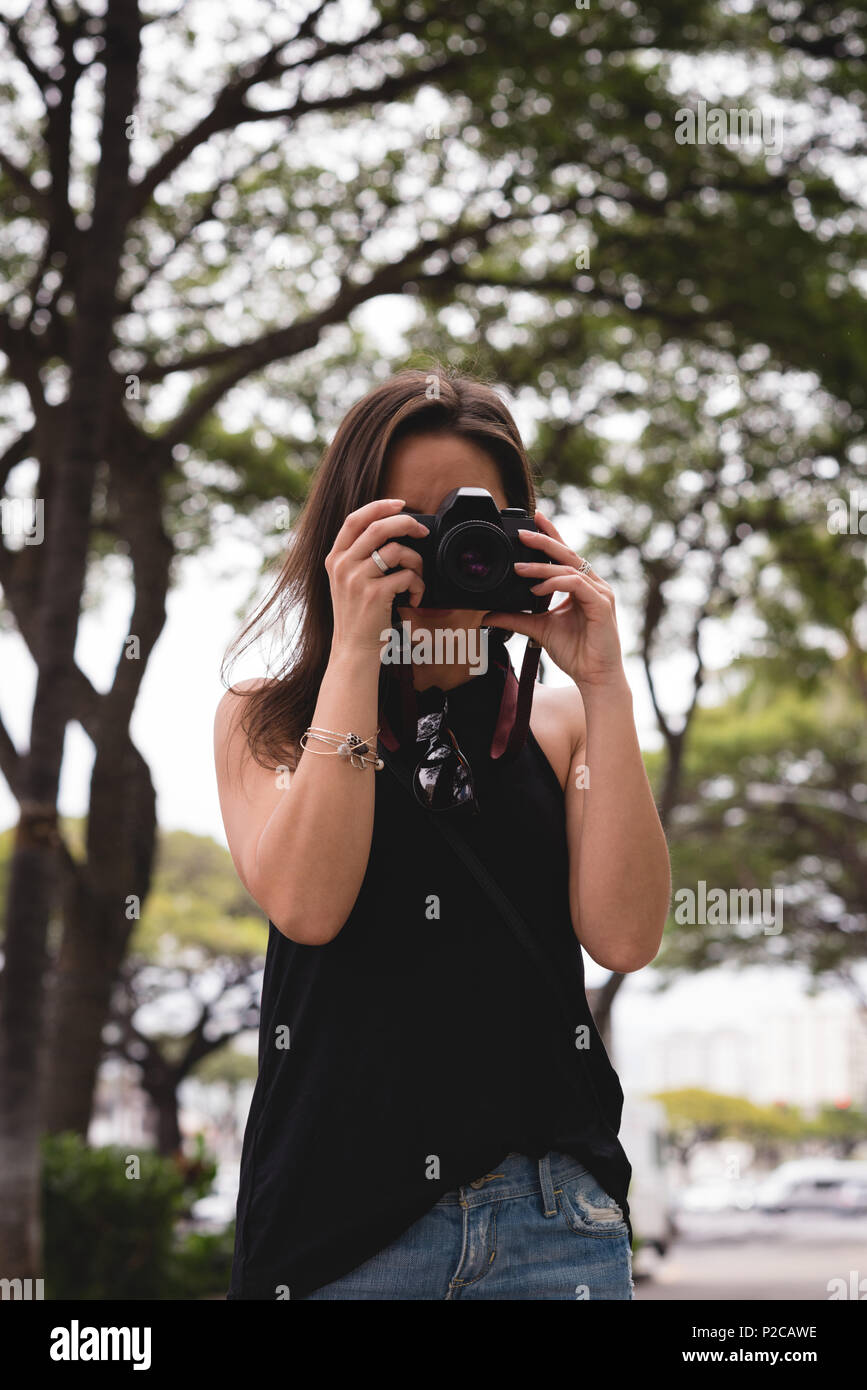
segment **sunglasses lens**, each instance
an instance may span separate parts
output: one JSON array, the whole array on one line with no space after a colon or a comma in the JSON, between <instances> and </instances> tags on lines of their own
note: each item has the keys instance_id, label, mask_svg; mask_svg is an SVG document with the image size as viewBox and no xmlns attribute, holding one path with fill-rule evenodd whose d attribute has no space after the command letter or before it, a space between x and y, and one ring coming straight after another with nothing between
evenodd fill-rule
<instances>
[{"instance_id":1,"label":"sunglasses lens","mask_svg":"<svg viewBox=\"0 0 867 1390\"><path fill-rule=\"evenodd\" d=\"M418 743L427 743L427 750L415 769L413 784L416 797L428 809L436 810L452 808L467 803L475 804L475 793L471 770L446 723L448 707L446 700L442 709L429 712L418 720Z\"/></svg>"},{"instance_id":2,"label":"sunglasses lens","mask_svg":"<svg viewBox=\"0 0 867 1390\"><path fill-rule=\"evenodd\" d=\"M474 800L474 792L470 770L464 758L451 743L435 743L416 768L414 778L414 787L416 795L422 803L431 809L443 809Z\"/></svg>"}]
</instances>

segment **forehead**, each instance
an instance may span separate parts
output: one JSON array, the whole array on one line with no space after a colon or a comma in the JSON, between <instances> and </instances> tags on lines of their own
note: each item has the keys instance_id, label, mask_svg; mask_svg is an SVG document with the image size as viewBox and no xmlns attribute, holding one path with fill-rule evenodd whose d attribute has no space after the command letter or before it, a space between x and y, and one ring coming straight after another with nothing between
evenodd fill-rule
<instances>
[{"instance_id":1,"label":"forehead","mask_svg":"<svg viewBox=\"0 0 867 1390\"><path fill-rule=\"evenodd\" d=\"M500 507L506 507L507 503L498 466L493 457L472 440L451 433L407 437L397 442L389 452L380 490L380 495L404 497L410 510L434 512L447 492L458 486L474 486L486 488Z\"/></svg>"}]
</instances>

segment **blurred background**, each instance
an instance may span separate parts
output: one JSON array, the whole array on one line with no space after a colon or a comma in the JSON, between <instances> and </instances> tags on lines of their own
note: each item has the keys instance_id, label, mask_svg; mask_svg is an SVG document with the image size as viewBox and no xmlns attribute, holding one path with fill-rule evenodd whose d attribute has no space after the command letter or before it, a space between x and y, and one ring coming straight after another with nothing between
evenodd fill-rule
<instances>
[{"instance_id":1,"label":"blurred background","mask_svg":"<svg viewBox=\"0 0 867 1390\"><path fill-rule=\"evenodd\" d=\"M834 0L543 3L288 3L175 0L6 0L0 20L0 588L0 1277L43 1278L46 1298L222 1298L228 1282L241 1139L255 1079L257 1010L268 924L236 880L219 817L211 742L223 650L268 584L321 453L350 404L400 367L455 368L492 382L510 403L538 473L541 505L614 588L637 721L673 861L673 906L658 960L627 978L586 962L592 1007L626 1092L622 1140L632 1162L637 1298L854 1298L867 1272L867 757L865 97L866 11ZM232 674L261 673L269 653L255 651ZM567 679L543 657L542 680Z\"/></svg>"}]
</instances>

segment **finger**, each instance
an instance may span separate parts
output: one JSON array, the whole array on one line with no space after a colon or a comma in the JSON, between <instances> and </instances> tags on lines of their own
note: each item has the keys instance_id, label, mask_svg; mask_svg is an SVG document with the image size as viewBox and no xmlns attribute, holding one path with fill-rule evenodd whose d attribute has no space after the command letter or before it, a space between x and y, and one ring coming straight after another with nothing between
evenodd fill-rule
<instances>
[{"instance_id":1,"label":"finger","mask_svg":"<svg viewBox=\"0 0 867 1390\"><path fill-rule=\"evenodd\" d=\"M393 537L421 537L428 534L428 527L405 514L399 513L372 521L349 548L347 553L357 561L369 556L373 548L378 548Z\"/></svg>"},{"instance_id":2,"label":"finger","mask_svg":"<svg viewBox=\"0 0 867 1390\"><path fill-rule=\"evenodd\" d=\"M491 626L530 637L541 643L542 626L543 620L542 616L522 613L512 613L492 611L483 615L482 626Z\"/></svg>"},{"instance_id":3,"label":"finger","mask_svg":"<svg viewBox=\"0 0 867 1390\"><path fill-rule=\"evenodd\" d=\"M390 541L377 547L380 557L390 569L398 565L416 570L423 577L423 559L419 553L396 541Z\"/></svg>"},{"instance_id":4,"label":"finger","mask_svg":"<svg viewBox=\"0 0 867 1390\"><path fill-rule=\"evenodd\" d=\"M583 571L577 568L573 568L573 573L579 574L582 578L593 586L599 594L610 600L613 607L614 599L613 593L609 587L592 569Z\"/></svg>"},{"instance_id":5,"label":"finger","mask_svg":"<svg viewBox=\"0 0 867 1390\"><path fill-rule=\"evenodd\" d=\"M566 564L574 564L576 557L575 552L562 541L548 534L521 529L517 533L521 543L531 549L538 549L550 555L556 560Z\"/></svg>"},{"instance_id":6,"label":"finger","mask_svg":"<svg viewBox=\"0 0 867 1390\"><path fill-rule=\"evenodd\" d=\"M550 562L515 561L514 566L515 570L519 572L521 576L526 578L537 577L552 577L557 574L564 574L577 572L575 565L556 565Z\"/></svg>"},{"instance_id":7,"label":"finger","mask_svg":"<svg viewBox=\"0 0 867 1390\"><path fill-rule=\"evenodd\" d=\"M536 509L534 515L534 519L537 525L546 533L561 543L565 543L562 536L552 522L540 509Z\"/></svg>"},{"instance_id":8,"label":"finger","mask_svg":"<svg viewBox=\"0 0 867 1390\"><path fill-rule=\"evenodd\" d=\"M540 527L551 539L564 546L568 554L568 560L565 554L559 554L565 563L574 565L583 563L584 557L576 552L564 542L562 537L557 529L544 513L537 509L535 515L535 520ZM593 572L589 572L592 579L603 586L607 591L608 587L600 577Z\"/></svg>"},{"instance_id":9,"label":"finger","mask_svg":"<svg viewBox=\"0 0 867 1390\"><path fill-rule=\"evenodd\" d=\"M404 591L410 592L410 606L418 607L424 592L424 584L414 569L402 568L387 575L383 575L380 581L387 593L391 594L392 599Z\"/></svg>"},{"instance_id":10,"label":"finger","mask_svg":"<svg viewBox=\"0 0 867 1390\"><path fill-rule=\"evenodd\" d=\"M598 593L610 601L613 609L614 605L614 595L609 585L597 574L592 569L583 572L579 570L575 572L580 573L582 578L591 583Z\"/></svg>"},{"instance_id":11,"label":"finger","mask_svg":"<svg viewBox=\"0 0 867 1390\"><path fill-rule=\"evenodd\" d=\"M530 587L532 592L538 595L555 592L562 592L572 594L583 604L588 603L592 606L601 605L612 608L612 602L608 595L601 593L586 576L573 572L564 576L557 576Z\"/></svg>"},{"instance_id":12,"label":"finger","mask_svg":"<svg viewBox=\"0 0 867 1390\"><path fill-rule=\"evenodd\" d=\"M392 513L397 513L405 504L404 499L375 499L350 513L346 517L335 538L333 549L337 551L348 550L373 520Z\"/></svg>"},{"instance_id":13,"label":"finger","mask_svg":"<svg viewBox=\"0 0 867 1390\"><path fill-rule=\"evenodd\" d=\"M537 576L547 579L559 575L574 573L581 573L576 566L555 565L549 562L530 562L516 561L513 566L520 576L527 579ZM614 603L614 595L607 583L591 570L583 571L583 576L602 594ZM582 562L579 555L577 559Z\"/></svg>"}]
</instances>

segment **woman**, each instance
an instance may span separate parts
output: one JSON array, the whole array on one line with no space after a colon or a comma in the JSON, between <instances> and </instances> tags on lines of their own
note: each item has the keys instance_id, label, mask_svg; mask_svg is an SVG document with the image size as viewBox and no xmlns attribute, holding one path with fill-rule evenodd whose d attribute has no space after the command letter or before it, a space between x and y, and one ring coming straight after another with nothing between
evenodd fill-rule
<instances>
[{"instance_id":1,"label":"woman","mask_svg":"<svg viewBox=\"0 0 867 1390\"><path fill-rule=\"evenodd\" d=\"M626 1196L631 1168L617 1138L623 1094L587 1007L580 945L605 968L628 973L650 963L658 950L670 895L667 850L640 755L618 641L613 594L535 507L530 464L510 412L492 388L463 376L409 370L376 387L349 411L325 452L274 590L241 638L270 616L298 618L298 630L277 674L227 690L216 715L215 752L223 820L238 875L270 920L259 1039L259 1072L244 1139L230 1299L631 1299L631 1234ZM400 540L430 534L405 511L430 514L459 486L486 489L499 509L522 507L540 528L519 537L540 559L514 564L536 596L567 595L550 613L425 608L422 555ZM535 686L526 729L505 638L525 633L572 679L565 687ZM395 634L431 633L428 664L399 665L385 658ZM445 834L436 833L438 817L481 862L508 901L502 909ZM567 998L564 1024L536 953L548 957ZM532 955L512 930L513 909L532 927ZM487 669L469 640L487 640Z\"/></svg>"}]
</instances>

